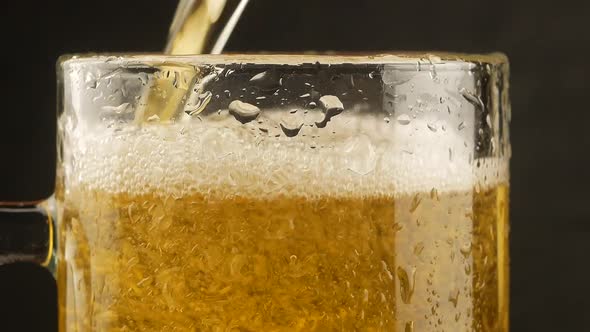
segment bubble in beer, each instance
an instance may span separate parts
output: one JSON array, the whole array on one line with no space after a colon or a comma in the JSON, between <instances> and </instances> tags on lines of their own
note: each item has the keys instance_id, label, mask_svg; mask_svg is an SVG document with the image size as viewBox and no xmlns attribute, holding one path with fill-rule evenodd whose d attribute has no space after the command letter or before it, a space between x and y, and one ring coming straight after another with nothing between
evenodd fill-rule
<instances>
[{"instance_id":1,"label":"bubble in beer","mask_svg":"<svg viewBox=\"0 0 590 332\"><path fill-rule=\"evenodd\" d=\"M257 106L237 100L233 100L229 105L229 112L239 121L244 124L253 120L260 114L261 110Z\"/></svg>"}]
</instances>

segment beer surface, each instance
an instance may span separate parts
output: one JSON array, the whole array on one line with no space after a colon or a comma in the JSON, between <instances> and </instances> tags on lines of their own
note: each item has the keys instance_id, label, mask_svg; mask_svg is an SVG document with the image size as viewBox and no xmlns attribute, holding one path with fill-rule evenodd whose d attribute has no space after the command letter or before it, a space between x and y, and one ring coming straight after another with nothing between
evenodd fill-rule
<instances>
[{"instance_id":1,"label":"beer surface","mask_svg":"<svg viewBox=\"0 0 590 332\"><path fill-rule=\"evenodd\" d=\"M373 141L369 135L349 149L359 155L360 164L344 160L340 154L312 148L304 155L292 155L293 151L301 152L298 144L288 144L293 150L247 145L232 132L231 140L240 142L240 150L202 150L206 134L195 129L185 134L201 137L200 144L188 145L181 136L170 136L146 132L137 141L129 135L85 145L92 148L74 151L77 169L66 169L65 190L62 197L59 279L61 331L463 331L508 331L507 188L502 168L485 170L487 182L478 178L477 170L457 157L455 163L433 165L434 159L400 165L382 159L369 167L362 162L372 157L362 153L374 150L376 156L385 156L381 146L363 146ZM269 156L254 155L268 150ZM223 131L214 136L224 138Z\"/></svg>"}]
</instances>

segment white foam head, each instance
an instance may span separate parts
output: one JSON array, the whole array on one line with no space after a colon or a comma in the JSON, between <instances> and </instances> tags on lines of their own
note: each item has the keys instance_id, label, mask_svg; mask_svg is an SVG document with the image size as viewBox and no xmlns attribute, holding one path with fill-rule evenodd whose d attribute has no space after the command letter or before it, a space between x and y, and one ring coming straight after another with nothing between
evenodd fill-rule
<instances>
[{"instance_id":1,"label":"white foam head","mask_svg":"<svg viewBox=\"0 0 590 332\"><path fill-rule=\"evenodd\" d=\"M139 194L153 192L169 195L181 195L189 193L220 193L226 195L245 195L262 196L279 194L312 196L317 195L399 195L430 191L434 188L440 192L471 189L485 178L488 185L505 179L504 163L486 162L489 166L485 176L472 160L472 146L456 130L444 129L431 130L427 121L413 120L411 125L401 121L385 121L374 116L340 115L321 129L306 124L294 138L281 135L281 128L270 113L265 117L243 125L227 115L223 120L202 122L193 120L180 123L126 128L120 132L106 131L91 133L71 133L64 157L65 188L81 186L85 188L117 193L126 192Z\"/></svg>"}]
</instances>

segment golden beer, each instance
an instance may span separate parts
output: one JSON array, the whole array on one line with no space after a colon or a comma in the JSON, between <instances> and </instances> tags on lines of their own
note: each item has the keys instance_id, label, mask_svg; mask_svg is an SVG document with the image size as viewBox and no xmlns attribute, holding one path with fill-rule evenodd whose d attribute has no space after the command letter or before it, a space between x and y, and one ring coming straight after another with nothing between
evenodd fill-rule
<instances>
[{"instance_id":1,"label":"golden beer","mask_svg":"<svg viewBox=\"0 0 590 332\"><path fill-rule=\"evenodd\" d=\"M460 181L446 173L444 183L403 178L405 173L383 161L363 175L355 173L361 166L340 167L345 161L336 153L309 147L305 138L297 137L281 146L248 138L247 128L234 131L215 128L215 145L203 145L207 130L172 124L163 129L150 128L113 137L88 138L87 150L77 159L80 176L66 183L62 216L59 265L60 331L476 331L508 331L508 187L504 162L490 161L487 170L468 169L474 176ZM226 147L225 141L240 141L239 147ZM377 155L385 154L376 147Z\"/></svg>"}]
</instances>

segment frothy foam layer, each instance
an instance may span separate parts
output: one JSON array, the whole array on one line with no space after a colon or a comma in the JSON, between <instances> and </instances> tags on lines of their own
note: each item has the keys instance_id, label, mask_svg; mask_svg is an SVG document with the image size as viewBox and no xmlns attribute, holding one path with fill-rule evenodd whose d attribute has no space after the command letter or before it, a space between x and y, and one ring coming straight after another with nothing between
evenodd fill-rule
<instances>
[{"instance_id":1,"label":"frothy foam layer","mask_svg":"<svg viewBox=\"0 0 590 332\"><path fill-rule=\"evenodd\" d=\"M65 140L64 177L66 188L80 188L118 193L161 193L167 195L181 195L189 193L260 196L281 194L290 195L399 195L419 192L471 190L475 185L490 186L507 179L506 162L488 159L472 162L471 145L458 132L429 131L426 124L415 120L411 126L390 123L374 117L352 117L340 116L338 121L331 121L323 130L305 125L295 138L280 134L281 127L272 123L271 118L262 124L256 121L243 125L234 120L201 122L197 121L163 125L158 124L101 133L74 132Z\"/></svg>"}]
</instances>

